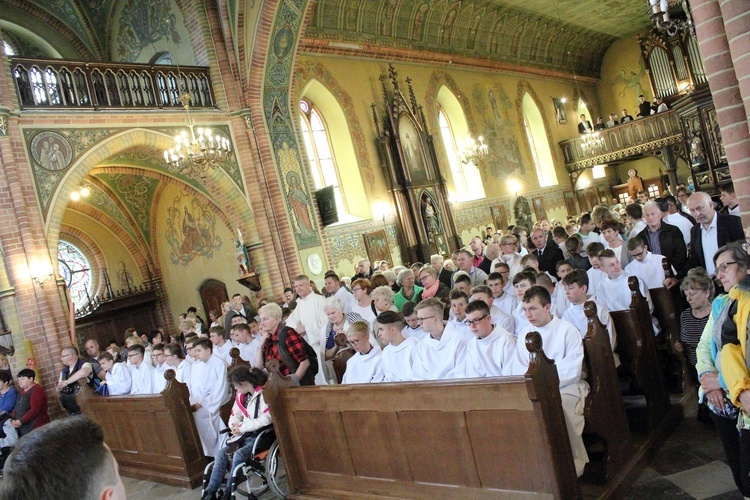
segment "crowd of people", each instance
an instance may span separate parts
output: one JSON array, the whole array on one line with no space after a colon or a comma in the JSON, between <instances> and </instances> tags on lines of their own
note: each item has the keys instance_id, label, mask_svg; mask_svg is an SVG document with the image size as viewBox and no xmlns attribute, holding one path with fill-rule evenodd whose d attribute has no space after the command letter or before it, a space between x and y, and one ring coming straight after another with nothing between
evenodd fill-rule
<instances>
[{"instance_id":1,"label":"crowd of people","mask_svg":"<svg viewBox=\"0 0 750 500\"><path fill-rule=\"evenodd\" d=\"M298 275L284 292L284 305L266 301L263 296L235 296L218 311L209 311L209 325L191 308L181 317L177 336L157 329L144 334L128 328L123 347L111 343L104 351L95 339L86 340L84 356L72 345L61 350L62 371L57 386L62 406L72 415L80 413L75 397L78 385L86 383L102 395L157 394L165 388L165 370L173 369L177 380L186 384L205 455L219 459L205 498L215 498L229 463L224 453L227 437L239 437L270 425L271 415L262 397L268 360L278 360L280 374L298 385L352 384L523 375L530 364L524 336L532 330L540 333L546 355L554 360L559 375L561 399L576 470L580 477L588 458L582 438L584 402L589 389L583 368L583 339L587 325L583 303L593 301L615 352L618 334L609 312L630 307L629 276L636 276L652 313L651 288L679 289L687 306L680 316L681 334L675 348L687 357L706 414L714 421L740 492L750 496L750 419L743 408L750 403L750 377L747 360L747 323L750 312L750 257L736 202L731 184L722 188L723 213L705 192L689 193L685 187L651 200L643 193L623 206L599 206L562 224L540 221L531 228L511 226L504 230L489 228L450 256L432 255L429 262L391 268L388 262L359 261L351 279L328 270L321 291L306 275ZM15 388L10 372L0 369L0 414L4 451L19 437L48 422L46 395L30 369L20 370ZM233 388L236 397L228 429L219 414L220 407L231 400ZM230 349L238 348L241 358L250 365L230 369ZM663 326L652 316L653 333L658 339Z\"/></svg>"}]
</instances>

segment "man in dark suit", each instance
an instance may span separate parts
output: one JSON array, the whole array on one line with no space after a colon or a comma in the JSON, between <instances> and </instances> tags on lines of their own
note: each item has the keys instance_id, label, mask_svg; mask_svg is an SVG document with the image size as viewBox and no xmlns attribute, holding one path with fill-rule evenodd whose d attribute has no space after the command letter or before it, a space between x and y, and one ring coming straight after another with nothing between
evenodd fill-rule
<instances>
[{"instance_id":1,"label":"man in dark suit","mask_svg":"<svg viewBox=\"0 0 750 500\"><path fill-rule=\"evenodd\" d=\"M451 280L452 272L443 266L444 260L443 256L439 254L435 254L431 256L430 262L432 266L438 274L438 280L445 285L450 288L451 286Z\"/></svg>"},{"instance_id":2,"label":"man in dark suit","mask_svg":"<svg viewBox=\"0 0 750 500\"><path fill-rule=\"evenodd\" d=\"M562 251L556 243L549 244L546 233L542 229L538 228L533 230L532 235L532 241L536 247L536 253L539 264L539 271L546 272L559 279L556 270L556 263L565 259Z\"/></svg>"},{"instance_id":3,"label":"man in dark suit","mask_svg":"<svg viewBox=\"0 0 750 500\"><path fill-rule=\"evenodd\" d=\"M715 275L715 269L713 258L719 248L729 243L745 239L741 219L735 216L716 213L714 203L710 196L704 192L695 192L688 200L688 208L698 223L691 231L691 253L687 265L679 277L686 275L687 271L695 267L704 267L710 275Z\"/></svg>"},{"instance_id":4,"label":"man in dark suit","mask_svg":"<svg viewBox=\"0 0 750 500\"><path fill-rule=\"evenodd\" d=\"M675 270L677 275L681 274L687 262L687 251L683 236L680 230L675 226L668 224L662 220L663 212L656 201L648 201L643 208L643 215L647 225L637 236L642 240L653 254L661 255L667 259L667 263ZM667 285L669 289L679 282L673 277Z\"/></svg>"},{"instance_id":5,"label":"man in dark suit","mask_svg":"<svg viewBox=\"0 0 750 500\"><path fill-rule=\"evenodd\" d=\"M593 131L593 128L590 121L586 119L586 118L585 114L581 114L580 117L580 121L578 125L578 129L580 134L582 134Z\"/></svg>"},{"instance_id":6,"label":"man in dark suit","mask_svg":"<svg viewBox=\"0 0 750 500\"><path fill-rule=\"evenodd\" d=\"M644 95L638 95L639 101L639 112L636 117L649 117L652 113L651 103L648 101L646 101Z\"/></svg>"}]
</instances>

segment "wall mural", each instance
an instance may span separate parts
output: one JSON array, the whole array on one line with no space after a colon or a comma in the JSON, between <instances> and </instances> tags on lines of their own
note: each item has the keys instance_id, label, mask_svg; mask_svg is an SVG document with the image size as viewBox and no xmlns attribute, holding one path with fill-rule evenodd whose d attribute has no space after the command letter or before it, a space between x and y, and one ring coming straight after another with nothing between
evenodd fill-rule
<instances>
[{"instance_id":1,"label":"wall mural","mask_svg":"<svg viewBox=\"0 0 750 500\"><path fill-rule=\"evenodd\" d=\"M369 221L354 229L351 227L345 230L327 228L326 230L331 261L336 268L341 261L347 260L354 263L358 259L368 256L363 235L369 232L373 232L379 229L385 231L389 249L390 249L394 261L388 261L391 265L400 260L400 255L396 225L388 225L384 228L380 221L373 223Z\"/></svg>"},{"instance_id":2,"label":"wall mural","mask_svg":"<svg viewBox=\"0 0 750 500\"><path fill-rule=\"evenodd\" d=\"M632 101L637 102L638 96L642 94L647 95L644 91L640 80L646 77L646 72L643 59L639 57L638 61L639 65L639 69L638 73L632 70L622 70L618 73L613 82L613 85L620 87L619 96L621 97L625 97L627 93L632 92Z\"/></svg>"},{"instance_id":3,"label":"wall mural","mask_svg":"<svg viewBox=\"0 0 750 500\"><path fill-rule=\"evenodd\" d=\"M515 173L525 175L519 144L515 134L519 127L515 118L507 112L515 108L505 92L499 84L489 87L477 84L473 90L473 105L483 122L484 138L489 147L491 161L487 162L491 175L495 177L507 176Z\"/></svg>"},{"instance_id":4,"label":"wall mural","mask_svg":"<svg viewBox=\"0 0 750 500\"><path fill-rule=\"evenodd\" d=\"M222 242L219 236L215 234L216 217L209 204L182 191L181 194L175 197L171 206L167 210L167 221L166 240L171 249L170 258L173 264L181 264L185 266L197 257L212 258L215 250L221 249Z\"/></svg>"},{"instance_id":5,"label":"wall mural","mask_svg":"<svg viewBox=\"0 0 750 500\"><path fill-rule=\"evenodd\" d=\"M177 30L176 16L171 10L171 2L167 0L124 0L124 6L119 16L117 55L124 61L136 61L143 50L168 37L177 45L181 42L180 36Z\"/></svg>"},{"instance_id":6,"label":"wall mural","mask_svg":"<svg viewBox=\"0 0 750 500\"><path fill-rule=\"evenodd\" d=\"M294 129L294 124L297 119L297 107L290 102L290 83L294 65L294 48L298 42L297 38L307 5L307 0L289 0L279 3L275 18L267 56L265 80L263 88L263 96L265 120L276 159L280 180L297 245L301 249L319 245L320 241L306 174L301 168L300 149Z\"/></svg>"},{"instance_id":7,"label":"wall mural","mask_svg":"<svg viewBox=\"0 0 750 500\"><path fill-rule=\"evenodd\" d=\"M150 245L151 241L151 229L150 225L151 217L151 210L154 194L159 183L159 180L139 175L123 174L112 174L100 173L96 176L112 190L120 200L129 210L145 239Z\"/></svg>"},{"instance_id":8,"label":"wall mural","mask_svg":"<svg viewBox=\"0 0 750 500\"><path fill-rule=\"evenodd\" d=\"M125 232L129 234L134 241L138 241L132 227L127 218L115 201L111 197L108 193L106 193L98 186L94 184L90 184L91 192L87 200L90 205L94 206L117 223Z\"/></svg>"}]
</instances>

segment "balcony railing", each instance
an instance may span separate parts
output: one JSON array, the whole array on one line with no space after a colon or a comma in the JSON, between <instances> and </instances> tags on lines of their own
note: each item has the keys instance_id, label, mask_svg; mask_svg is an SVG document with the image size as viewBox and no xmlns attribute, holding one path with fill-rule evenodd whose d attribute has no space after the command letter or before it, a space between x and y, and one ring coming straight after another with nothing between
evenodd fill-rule
<instances>
[{"instance_id":1,"label":"balcony railing","mask_svg":"<svg viewBox=\"0 0 750 500\"><path fill-rule=\"evenodd\" d=\"M179 95L185 89L192 97L191 107L212 108L215 104L208 67L104 63L92 63L48 59L28 59L12 58L11 65L21 109L69 109L90 110L115 109L159 109L180 107Z\"/></svg>"},{"instance_id":2,"label":"balcony railing","mask_svg":"<svg viewBox=\"0 0 750 500\"><path fill-rule=\"evenodd\" d=\"M662 148L666 146L678 143L682 140L682 132L679 115L676 111L671 110L610 128L598 131L598 141L587 141L584 136L559 142L565 160L566 168L569 172L580 171L598 164L602 164L620 161Z\"/></svg>"}]
</instances>

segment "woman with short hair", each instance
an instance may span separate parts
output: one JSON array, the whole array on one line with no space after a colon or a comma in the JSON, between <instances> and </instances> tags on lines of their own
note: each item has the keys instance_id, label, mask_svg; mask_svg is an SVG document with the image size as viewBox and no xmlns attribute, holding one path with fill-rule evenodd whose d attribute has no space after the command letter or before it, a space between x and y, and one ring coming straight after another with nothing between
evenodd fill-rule
<instances>
[{"instance_id":1,"label":"woman with short hair","mask_svg":"<svg viewBox=\"0 0 750 500\"><path fill-rule=\"evenodd\" d=\"M404 304L408 301L418 303L417 296L424 289L421 287L416 285L413 271L410 269L404 269L397 275L397 283L401 288L397 294L396 293L393 299L393 303L400 312Z\"/></svg>"}]
</instances>

